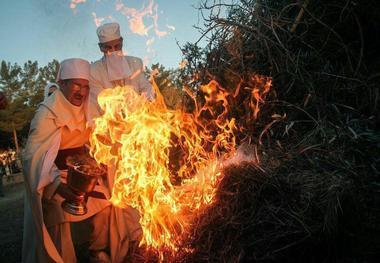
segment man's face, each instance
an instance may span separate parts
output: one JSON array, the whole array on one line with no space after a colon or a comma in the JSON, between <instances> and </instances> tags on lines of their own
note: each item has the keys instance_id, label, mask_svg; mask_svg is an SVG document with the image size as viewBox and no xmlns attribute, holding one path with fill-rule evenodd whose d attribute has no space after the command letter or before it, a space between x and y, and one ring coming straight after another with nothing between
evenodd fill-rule
<instances>
[{"instance_id":1,"label":"man's face","mask_svg":"<svg viewBox=\"0 0 380 263\"><path fill-rule=\"evenodd\" d=\"M105 54L116 51L122 50L123 42L123 38L120 38L118 39L103 43L99 43L100 50Z\"/></svg>"},{"instance_id":2,"label":"man's face","mask_svg":"<svg viewBox=\"0 0 380 263\"><path fill-rule=\"evenodd\" d=\"M68 101L72 104L76 106L81 106L87 97L89 93L89 81L84 79L69 79L67 80L63 80L61 84L61 88L62 92Z\"/></svg>"}]
</instances>

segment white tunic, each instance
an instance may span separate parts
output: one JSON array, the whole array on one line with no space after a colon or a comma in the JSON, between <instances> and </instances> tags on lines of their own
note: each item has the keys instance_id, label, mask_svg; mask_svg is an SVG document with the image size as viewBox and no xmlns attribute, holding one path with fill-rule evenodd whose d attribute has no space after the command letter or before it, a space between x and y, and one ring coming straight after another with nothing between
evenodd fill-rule
<instances>
[{"instance_id":1,"label":"white tunic","mask_svg":"<svg viewBox=\"0 0 380 263\"><path fill-rule=\"evenodd\" d=\"M25 201L24 221L23 262L33 263L34 262L42 263L47 262L63 262L60 254L54 244L47 230L48 227L68 222L79 221L83 220L95 214L111 204L105 199L99 199L89 198L87 203L88 213L83 216L74 216L62 210L61 205L63 198L59 195L54 193L60 182L65 180L65 172L59 170L54 163L56 157L59 149L65 149L83 146L88 140L89 131L86 127L86 121L83 107L77 107L68 102L61 91L57 90L47 99L41 103L32 121L26 147L23 156L23 163L26 192ZM106 197L109 197L109 192L107 187L102 182L94 189L104 193ZM65 239L64 235L61 239Z\"/></svg>"},{"instance_id":2,"label":"white tunic","mask_svg":"<svg viewBox=\"0 0 380 263\"><path fill-rule=\"evenodd\" d=\"M144 75L143 63L140 58L129 56L124 56L128 64L131 74L128 78L116 81L110 81L107 72L107 65L104 57L101 59L91 64L90 77L90 88L89 103L87 113L87 117L90 126L94 125L92 119L101 115L102 113L97 100L99 94L105 89L109 89L118 86L132 86L137 93L145 97L149 100L153 100L156 96L154 89ZM128 251L128 245L130 241L138 241L142 235L142 229L139 223L140 216L137 210L130 207L123 209L118 208L113 206L111 211L110 238L110 249L112 262L123 262L124 258ZM113 180L114 171L115 167L108 167L108 173L109 191L112 192Z\"/></svg>"},{"instance_id":3,"label":"white tunic","mask_svg":"<svg viewBox=\"0 0 380 263\"><path fill-rule=\"evenodd\" d=\"M114 81L110 81L108 75L106 62L104 57L101 59L91 64L90 79L90 84L89 107L87 111L88 117L87 119L90 120L90 125L92 125L92 119L101 115L101 111L98 104L97 99L99 94L105 89L113 88L117 86L132 86L137 93L143 95L149 100L153 100L156 95L154 89L150 83L144 75L143 63L141 59L136 57L128 56L124 56L127 62L131 71L131 75L127 78L122 80Z\"/></svg>"}]
</instances>

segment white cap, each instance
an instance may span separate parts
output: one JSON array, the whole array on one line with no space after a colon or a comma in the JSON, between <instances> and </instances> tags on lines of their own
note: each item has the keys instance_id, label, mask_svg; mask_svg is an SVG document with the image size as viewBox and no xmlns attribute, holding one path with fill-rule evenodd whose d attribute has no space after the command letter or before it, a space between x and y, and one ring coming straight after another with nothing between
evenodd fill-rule
<instances>
[{"instance_id":1,"label":"white cap","mask_svg":"<svg viewBox=\"0 0 380 263\"><path fill-rule=\"evenodd\" d=\"M61 61L60 66L57 77L57 81L61 80L70 79L84 79L89 80L90 74L90 66L89 62L83 59L77 58L70 58L72 59L68 59Z\"/></svg>"},{"instance_id":2,"label":"white cap","mask_svg":"<svg viewBox=\"0 0 380 263\"><path fill-rule=\"evenodd\" d=\"M99 39L99 43L103 43L118 39L121 37L120 32L120 28L119 24L114 22L115 23L107 23L98 27L97 30L97 34Z\"/></svg>"}]
</instances>

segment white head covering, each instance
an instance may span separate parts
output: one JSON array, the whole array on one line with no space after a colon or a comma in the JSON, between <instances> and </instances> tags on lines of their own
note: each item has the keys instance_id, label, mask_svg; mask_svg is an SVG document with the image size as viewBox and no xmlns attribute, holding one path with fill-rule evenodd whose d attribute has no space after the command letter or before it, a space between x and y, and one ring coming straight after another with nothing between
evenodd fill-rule
<instances>
[{"instance_id":1,"label":"white head covering","mask_svg":"<svg viewBox=\"0 0 380 263\"><path fill-rule=\"evenodd\" d=\"M115 23L107 23L97 28L97 34L99 39L99 43L103 43L118 39L121 37L120 32L120 28L119 24L114 22Z\"/></svg>"},{"instance_id":2,"label":"white head covering","mask_svg":"<svg viewBox=\"0 0 380 263\"><path fill-rule=\"evenodd\" d=\"M90 74L90 66L89 62L83 59L77 58L70 58L72 59L67 59L61 62L57 77L57 81L61 80L70 79L84 79L89 80Z\"/></svg>"},{"instance_id":3,"label":"white head covering","mask_svg":"<svg viewBox=\"0 0 380 263\"><path fill-rule=\"evenodd\" d=\"M59 89L59 85L56 83L50 82L52 83L47 83L46 87L45 85L44 94L44 95L45 100L48 96L49 90L50 88L55 86L58 90Z\"/></svg>"}]
</instances>

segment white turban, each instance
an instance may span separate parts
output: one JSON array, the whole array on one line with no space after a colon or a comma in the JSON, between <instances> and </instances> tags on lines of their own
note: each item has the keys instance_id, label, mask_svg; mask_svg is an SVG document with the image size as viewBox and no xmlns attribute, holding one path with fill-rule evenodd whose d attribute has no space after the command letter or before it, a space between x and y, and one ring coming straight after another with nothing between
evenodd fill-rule
<instances>
[{"instance_id":1,"label":"white turban","mask_svg":"<svg viewBox=\"0 0 380 263\"><path fill-rule=\"evenodd\" d=\"M48 97L49 91L51 87L56 87L58 90L59 86L57 83L47 83L46 87L45 85L44 94L44 98L46 99Z\"/></svg>"},{"instance_id":2,"label":"white turban","mask_svg":"<svg viewBox=\"0 0 380 263\"><path fill-rule=\"evenodd\" d=\"M72 59L67 59L61 62L57 77L57 81L68 79L82 79L89 80L90 74L90 66L89 62L83 59L75 58L70 58Z\"/></svg>"},{"instance_id":3,"label":"white turban","mask_svg":"<svg viewBox=\"0 0 380 263\"><path fill-rule=\"evenodd\" d=\"M99 39L99 43L103 43L118 39L121 37L120 32L120 27L118 23L107 23L103 25L99 27L98 26L97 33Z\"/></svg>"}]
</instances>

